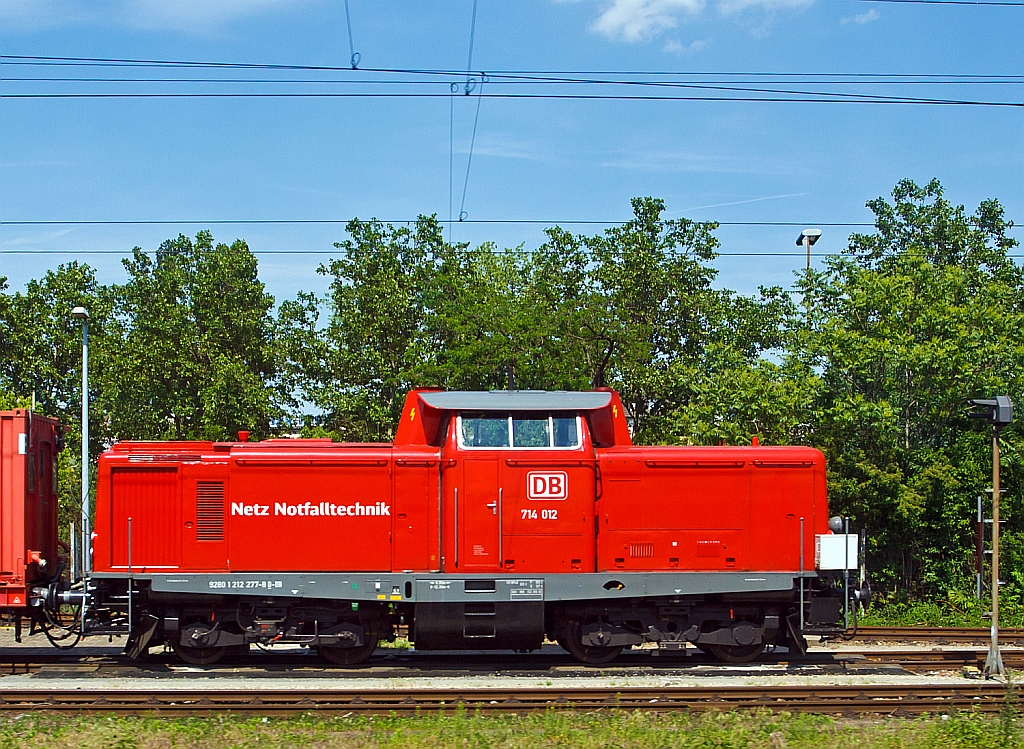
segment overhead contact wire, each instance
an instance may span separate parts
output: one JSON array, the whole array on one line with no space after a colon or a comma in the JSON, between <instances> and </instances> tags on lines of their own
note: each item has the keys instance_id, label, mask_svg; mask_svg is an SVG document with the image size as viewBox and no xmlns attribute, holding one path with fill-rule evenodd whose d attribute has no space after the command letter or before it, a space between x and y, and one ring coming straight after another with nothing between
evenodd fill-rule
<instances>
[{"instance_id":1,"label":"overhead contact wire","mask_svg":"<svg viewBox=\"0 0 1024 749\"><path fill-rule=\"evenodd\" d=\"M345 0L344 4L349 45L350 49L350 64L352 70L357 70L361 57L360 53L355 51L354 46L352 28L349 5L349 0Z\"/></svg>"},{"instance_id":2,"label":"overhead contact wire","mask_svg":"<svg viewBox=\"0 0 1024 749\"><path fill-rule=\"evenodd\" d=\"M462 196L460 204L459 221L463 221L468 217L465 211L465 205L478 125L484 85L486 76L481 73L478 86L477 97L477 103L468 156ZM472 79L470 75L472 68L472 60L475 37L475 29L478 0L473 0L471 25L465 87L465 94L469 95L472 90Z\"/></svg>"}]
</instances>

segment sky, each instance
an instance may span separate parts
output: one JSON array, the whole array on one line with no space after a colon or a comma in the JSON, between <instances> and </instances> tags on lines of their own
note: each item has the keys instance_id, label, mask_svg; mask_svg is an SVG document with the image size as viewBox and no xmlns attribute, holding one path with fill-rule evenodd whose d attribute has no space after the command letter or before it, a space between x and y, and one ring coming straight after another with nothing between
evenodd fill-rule
<instances>
[{"instance_id":1,"label":"sky","mask_svg":"<svg viewBox=\"0 0 1024 749\"><path fill-rule=\"evenodd\" d=\"M1024 100L1020 47L1024 8L822 0L477 0L474 25L474 0L348 0L350 28L342 0L0 0L0 131L0 271L14 291L60 263L76 259L94 266L102 282L124 281L120 257L136 245L151 251L167 238L209 227L218 241L246 240L254 251L310 250L325 253L344 236L344 224L214 224L244 219L335 220L375 217L403 223L425 213L468 220L449 225L452 240L533 248L544 242L543 224L475 223L482 221L626 221L633 196L664 198L669 217L721 221L718 285L751 294L761 285L789 286L804 260L794 242L803 225L824 230L815 252L840 253L854 228L827 224L872 222L865 201L889 194L899 179L942 180L948 198L973 210L983 199L998 198L1012 220L1024 218L1024 110L1014 106L607 99L480 98L476 95L526 92L663 96L774 96L707 89L539 84L501 78L501 71L572 71L572 78L650 80L652 76L623 76L622 71L665 74L657 80L780 90L808 90L968 101ZM315 271L330 254L260 255L261 279L280 302L301 290L323 292L328 282ZM336 67L338 71L23 65L11 56L193 61ZM428 92L430 97L20 98L25 94L227 92ZM994 82L912 84L897 78L849 80L861 76L1004 76ZM44 81L15 78L244 78L246 82ZM168 221L162 224L18 225L17 221ZM570 225L576 232L597 233L596 225ZM789 222L794 226L736 225L750 222ZM383 70L447 71L439 76ZM347 70L354 49L360 70Z\"/></svg>"}]
</instances>

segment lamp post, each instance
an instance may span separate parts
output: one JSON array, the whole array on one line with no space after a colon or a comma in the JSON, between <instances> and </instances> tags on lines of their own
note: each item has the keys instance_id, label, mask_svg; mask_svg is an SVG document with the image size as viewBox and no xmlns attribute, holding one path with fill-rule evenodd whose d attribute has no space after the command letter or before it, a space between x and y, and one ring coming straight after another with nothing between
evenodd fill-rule
<instances>
[{"instance_id":1,"label":"lamp post","mask_svg":"<svg viewBox=\"0 0 1024 749\"><path fill-rule=\"evenodd\" d=\"M72 316L82 321L82 419L81 476L82 488L81 492L82 556L82 569L83 575L91 570L90 549L91 545L90 522L89 455L88 370L88 327L89 313L85 307L77 306L72 311Z\"/></svg>"},{"instance_id":2,"label":"lamp post","mask_svg":"<svg viewBox=\"0 0 1024 749\"><path fill-rule=\"evenodd\" d=\"M820 237L823 232L819 229L813 228L808 228L801 231L796 241L797 246L804 246L806 250L806 268L808 272L810 271L811 259L810 249Z\"/></svg>"},{"instance_id":3,"label":"lamp post","mask_svg":"<svg viewBox=\"0 0 1024 749\"><path fill-rule=\"evenodd\" d=\"M804 246L806 250L806 274L809 283L811 264L811 248L820 237L822 233L820 229L812 228L803 229L796 241L797 246ZM809 287L805 297L806 314L808 323L810 322L810 291Z\"/></svg>"},{"instance_id":4,"label":"lamp post","mask_svg":"<svg viewBox=\"0 0 1024 749\"><path fill-rule=\"evenodd\" d=\"M1007 396L998 396L993 399L973 399L968 401L969 405L982 409L971 413L970 416L988 421L993 425L993 443L992 466L993 473L992 562L992 586L991 641L984 668L985 677L1006 674L998 645L999 566L1000 481L1000 457L999 434L1002 427L1013 422L1013 401Z\"/></svg>"}]
</instances>

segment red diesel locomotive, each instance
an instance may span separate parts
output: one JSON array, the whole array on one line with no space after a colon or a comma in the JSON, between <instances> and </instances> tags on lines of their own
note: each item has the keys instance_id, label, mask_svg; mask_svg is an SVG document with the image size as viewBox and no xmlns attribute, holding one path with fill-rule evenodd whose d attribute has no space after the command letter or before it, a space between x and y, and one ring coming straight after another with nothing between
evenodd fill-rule
<instances>
[{"instance_id":1,"label":"red diesel locomotive","mask_svg":"<svg viewBox=\"0 0 1024 749\"><path fill-rule=\"evenodd\" d=\"M587 664L608 662L627 647L653 641L666 650L693 644L729 662L755 660L767 644L803 649L806 632L843 632L850 594L842 578L857 566L857 540L828 519L824 457L807 447L646 447L633 445L619 396L609 389L587 392L417 390L409 393L393 444L338 444L325 439L273 439L260 442L121 442L100 456L91 566L69 583L39 573L26 611L58 645L76 641L83 634L126 634L131 656L166 643L186 662L207 664L256 644L301 643L339 664L359 663L404 624L417 650L496 649L536 650L547 637Z\"/></svg>"}]
</instances>

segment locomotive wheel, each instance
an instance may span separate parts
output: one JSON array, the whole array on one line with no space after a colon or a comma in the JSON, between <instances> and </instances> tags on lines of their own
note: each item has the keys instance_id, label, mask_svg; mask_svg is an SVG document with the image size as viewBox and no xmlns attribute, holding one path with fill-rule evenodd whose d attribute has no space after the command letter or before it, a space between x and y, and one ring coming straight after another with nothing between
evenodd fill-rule
<instances>
[{"instance_id":1,"label":"locomotive wheel","mask_svg":"<svg viewBox=\"0 0 1024 749\"><path fill-rule=\"evenodd\" d=\"M347 666L359 664L368 659L376 649L380 638L379 626L375 621L366 625L366 639L363 645L354 647L324 646L318 646L319 653L327 660L334 664Z\"/></svg>"},{"instance_id":2,"label":"locomotive wheel","mask_svg":"<svg viewBox=\"0 0 1024 749\"><path fill-rule=\"evenodd\" d=\"M227 655L230 648L224 647L210 647L200 648L184 646L176 642L172 644L172 648L179 658L186 663L194 665L211 665L217 662Z\"/></svg>"},{"instance_id":3,"label":"locomotive wheel","mask_svg":"<svg viewBox=\"0 0 1024 749\"><path fill-rule=\"evenodd\" d=\"M582 644L582 623L576 619L565 622L564 634L559 640L559 644L569 652L577 660L585 663L598 665L607 663L615 659L622 652L623 646L591 646Z\"/></svg>"},{"instance_id":4,"label":"locomotive wheel","mask_svg":"<svg viewBox=\"0 0 1024 749\"><path fill-rule=\"evenodd\" d=\"M758 658L762 653L764 649L764 643L742 646L710 645L706 646L709 652L720 660L729 663L740 664L752 662Z\"/></svg>"}]
</instances>

